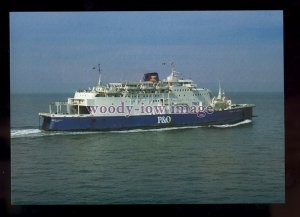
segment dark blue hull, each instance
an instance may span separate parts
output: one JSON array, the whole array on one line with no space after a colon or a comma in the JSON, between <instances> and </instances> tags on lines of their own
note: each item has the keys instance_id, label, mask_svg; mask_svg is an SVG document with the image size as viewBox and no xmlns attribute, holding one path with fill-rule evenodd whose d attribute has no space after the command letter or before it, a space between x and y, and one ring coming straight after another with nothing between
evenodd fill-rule
<instances>
[{"instance_id":1,"label":"dark blue hull","mask_svg":"<svg viewBox=\"0 0 300 217\"><path fill-rule=\"evenodd\" d=\"M230 124L240 122L247 119L252 119L252 108L250 105L249 107L237 108L229 110L219 111L215 111L211 114L205 114L205 116L197 114L170 114L152 115L130 116L103 116L99 117L93 116L61 116L41 115L43 119L42 129L52 131L98 131L121 130L148 128L157 128L181 126L213 125L222 124Z\"/></svg>"}]
</instances>

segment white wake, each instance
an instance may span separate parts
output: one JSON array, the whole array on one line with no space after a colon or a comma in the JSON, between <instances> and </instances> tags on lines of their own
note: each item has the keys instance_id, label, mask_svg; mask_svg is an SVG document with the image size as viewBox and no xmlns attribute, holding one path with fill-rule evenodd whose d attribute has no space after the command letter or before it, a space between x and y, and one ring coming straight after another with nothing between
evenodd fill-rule
<instances>
[{"instance_id":1,"label":"white wake","mask_svg":"<svg viewBox=\"0 0 300 217\"><path fill-rule=\"evenodd\" d=\"M40 135L42 131L39 129L11 129L11 138L14 138L28 136L38 136Z\"/></svg>"},{"instance_id":2,"label":"white wake","mask_svg":"<svg viewBox=\"0 0 300 217\"><path fill-rule=\"evenodd\" d=\"M252 120L246 119L246 120L233 124L216 125L211 125L212 127L221 128L226 128L235 127L241 125L247 124L252 122Z\"/></svg>"}]
</instances>

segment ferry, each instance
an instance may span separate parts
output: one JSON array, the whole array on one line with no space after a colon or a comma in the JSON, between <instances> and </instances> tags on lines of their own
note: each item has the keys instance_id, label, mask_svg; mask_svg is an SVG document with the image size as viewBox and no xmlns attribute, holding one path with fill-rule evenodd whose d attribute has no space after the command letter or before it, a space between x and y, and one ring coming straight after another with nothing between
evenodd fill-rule
<instances>
[{"instance_id":1,"label":"ferry","mask_svg":"<svg viewBox=\"0 0 300 217\"><path fill-rule=\"evenodd\" d=\"M92 88L76 91L73 97L68 98L65 102L54 102L49 105L49 112L43 112L38 114L42 121L40 128L46 131L110 131L136 129L158 128L192 126L199 126L233 124L246 120L251 120L253 116L253 112L254 104L235 104L226 96L219 83L219 90L217 96L213 96L212 92L206 88L199 87L193 80L181 78L175 68L174 63L170 63L171 72L167 78L160 80L158 72L145 73L142 80L135 82L124 82L103 84L101 80L101 73L100 64L98 64L99 77L98 84Z\"/></svg>"}]
</instances>

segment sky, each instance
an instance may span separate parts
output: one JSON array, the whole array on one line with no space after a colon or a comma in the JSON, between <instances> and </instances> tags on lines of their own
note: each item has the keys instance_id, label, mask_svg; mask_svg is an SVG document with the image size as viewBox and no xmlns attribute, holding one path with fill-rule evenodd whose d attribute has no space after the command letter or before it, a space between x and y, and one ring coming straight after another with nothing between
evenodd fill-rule
<instances>
[{"instance_id":1,"label":"sky","mask_svg":"<svg viewBox=\"0 0 300 217\"><path fill-rule=\"evenodd\" d=\"M11 93L72 93L77 90L95 86L98 82L99 73L94 67L101 63L102 75L102 82L140 81L146 72L158 72L161 79L166 78L170 73L170 68L161 62L174 62L177 70L181 77L194 80L201 87L208 88L217 93L219 79L225 91L238 92L251 92L255 91L270 92L283 92L284 63L283 58L283 11L181 11L149 12L10 12L10 79Z\"/></svg>"}]
</instances>

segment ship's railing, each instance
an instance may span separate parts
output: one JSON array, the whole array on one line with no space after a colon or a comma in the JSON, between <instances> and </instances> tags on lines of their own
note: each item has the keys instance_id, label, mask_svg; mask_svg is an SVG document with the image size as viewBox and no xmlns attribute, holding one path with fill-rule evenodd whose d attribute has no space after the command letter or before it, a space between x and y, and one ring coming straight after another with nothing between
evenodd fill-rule
<instances>
[{"instance_id":1,"label":"ship's railing","mask_svg":"<svg viewBox=\"0 0 300 217\"><path fill-rule=\"evenodd\" d=\"M68 108L67 110L68 103L66 102L52 102L54 103L50 103L49 106L49 113L51 114L55 113L56 114L67 114L68 112Z\"/></svg>"}]
</instances>

